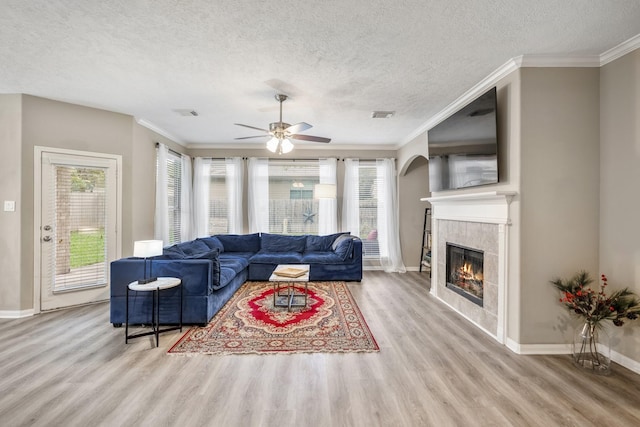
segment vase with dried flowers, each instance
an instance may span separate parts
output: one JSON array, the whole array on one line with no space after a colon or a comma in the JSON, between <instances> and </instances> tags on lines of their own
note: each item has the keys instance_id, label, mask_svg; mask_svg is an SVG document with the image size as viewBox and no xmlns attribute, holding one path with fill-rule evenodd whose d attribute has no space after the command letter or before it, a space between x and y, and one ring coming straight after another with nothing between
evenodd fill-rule
<instances>
[{"instance_id":1,"label":"vase with dried flowers","mask_svg":"<svg viewBox=\"0 0 640 427\"><path fill-rule=\"evenodd\" d=\"M560 302L573 312L581 316L583 321L576 331L573 343L573 361L577 366L588 369L599 374L608 374L610 370L610 347L607 334L603 327L604 321L610 320L616 326L622 326L626 320L636 320L640 315L640 301L635 293L626 288L612 292L607 296L608 281L606 276L602 273L599 290L595 290L590 285L594 282L586 271L580 271L569 280L557 279L550 282L561 292Z\"/></svg>"}]
</instances>

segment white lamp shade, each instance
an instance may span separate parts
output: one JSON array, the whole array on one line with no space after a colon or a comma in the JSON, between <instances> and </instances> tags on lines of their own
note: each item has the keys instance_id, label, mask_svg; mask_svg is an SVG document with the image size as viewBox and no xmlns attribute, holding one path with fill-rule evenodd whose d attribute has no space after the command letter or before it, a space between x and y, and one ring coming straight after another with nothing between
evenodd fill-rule
<instances>
[{"instance_id":1,"label":"white lamp shade","mask_svg":"<svg viewBox=\"0 0 640 427\"><path fill-rule=\"evenodd\" d=\"M279 140L277 138L273 137L267 142L266 146L268 150L274 153L275 153L277 149L279 144Z\"/></svg>"},{"instance_id":2,"label":"white lamp shade","mask_svg":"<svg viewBox=\"0 0 640 427\"><path fill-rule=\"evenodd\" d=\"M294 147L293 143L288 139L284 139L281 143L281 152L284 154L288 153L292 151Z\"/></svg>"},{"instance_id":3,"label":"white lamp shade","mask_svg":"<svg viewBox=\"0 0 640 427\"><path fill-rule=\"evenodd\" d=\"M152 256L162 255L163 251L163 240L145 240L141 241L134 241L134 251L133 256L141 258L154 257Z\"/></svg>"},{"instance_id":4,"label":"white lamp shade","mask_svg":"<svg viewBox=\"0 0 640 427\"><path fill-rule=\"evenodd\" d=\"M337 194L337 189L335 184L314 184L314 198L319 199L335 199Z\"/></svg>"}]
</instances>

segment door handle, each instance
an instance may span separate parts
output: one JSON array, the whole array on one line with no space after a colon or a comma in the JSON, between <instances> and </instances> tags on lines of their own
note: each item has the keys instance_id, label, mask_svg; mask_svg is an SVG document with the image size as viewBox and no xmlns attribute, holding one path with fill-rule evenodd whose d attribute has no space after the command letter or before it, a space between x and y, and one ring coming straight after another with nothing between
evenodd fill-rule
<instances>
[{"instance_id":1,"label":"door handle","mask_svg":"<svg viewBox=\"0 0 640 427\"><path fill-rule=\"evenodd\" d=\"M48 242L52 240L53 239L49 236L44 236L42 240L45 242Z\"/></svg>"},{"instance_id":2,"label":"door handle","mask_svg":"<svg viewBox=\"0 0 640 427\"><path fill-rule=\"evenodd\" d=\"M42 228L46 231L48 231L52 230L52 227L50 225L46 225Z\"/></svg>"}]
</instances>

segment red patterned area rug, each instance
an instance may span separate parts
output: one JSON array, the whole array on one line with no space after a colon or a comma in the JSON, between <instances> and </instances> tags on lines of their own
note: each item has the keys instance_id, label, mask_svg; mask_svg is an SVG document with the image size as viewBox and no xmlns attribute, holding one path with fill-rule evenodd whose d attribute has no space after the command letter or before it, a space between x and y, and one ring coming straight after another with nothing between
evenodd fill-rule
<instances>
[{"instance_id":1,"label":"red patterned area rug","mask_svg":"<svg viewBox=\"0 0 640 427\"><path fill-rule=\"evenodd\" d=\"M205 327L193 327L167 352L171 354L256 354L326 352L368 352L379 351L379 347L370 331L345 282L309 282L308 287L308 299L306 307L296 307L289 311L284 307L274 307L274 293L273 284L266 282L246 282ZM296 283L296 292L304 291L304 283ZM300 302L302 297L297 297L296 301Z\"/></svg>"}]
</instances>

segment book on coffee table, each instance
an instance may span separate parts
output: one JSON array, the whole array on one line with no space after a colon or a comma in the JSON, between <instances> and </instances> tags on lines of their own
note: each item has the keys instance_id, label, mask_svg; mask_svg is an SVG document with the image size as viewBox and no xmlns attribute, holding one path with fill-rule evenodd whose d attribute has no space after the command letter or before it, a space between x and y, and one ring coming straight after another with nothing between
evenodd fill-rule
<instances>
[{"instance_id":1,"label":"book on coffee table","mask_svg":"<svg viewBox=\"0 0 640 427\"><path fill-rule=\"evenodd\" d=\"M274 271L273 274L282 277L296 278L305 275L308 271L309 270L301 268L290 267L286 268Z\"/></svg>"}]
</instances>

